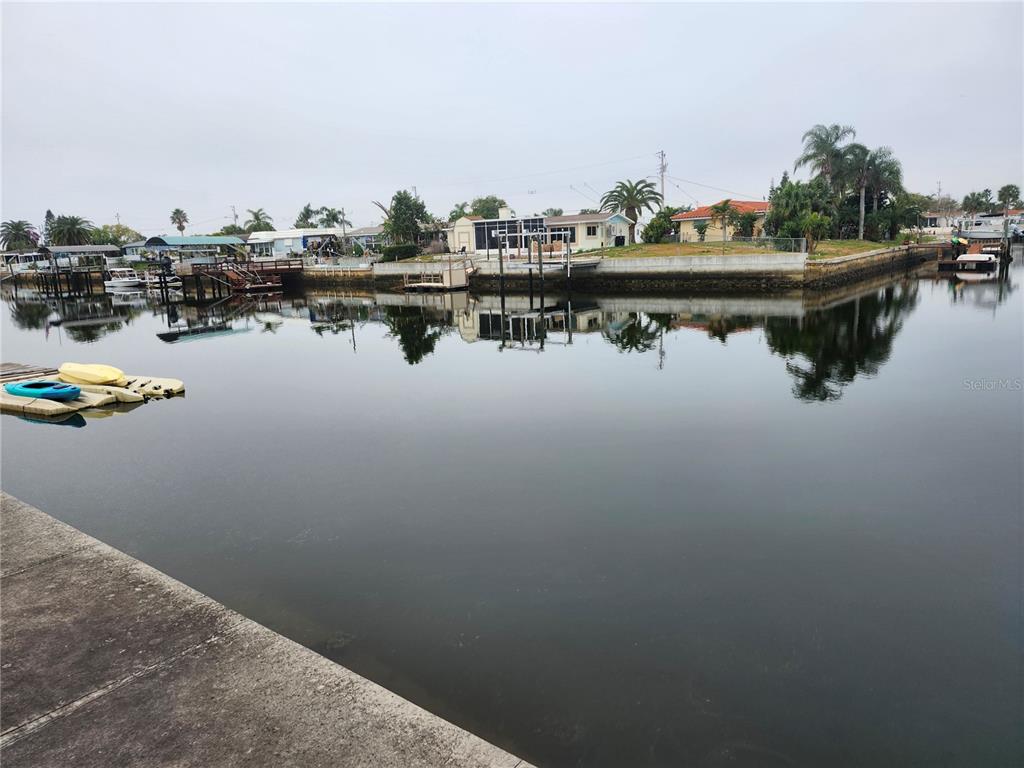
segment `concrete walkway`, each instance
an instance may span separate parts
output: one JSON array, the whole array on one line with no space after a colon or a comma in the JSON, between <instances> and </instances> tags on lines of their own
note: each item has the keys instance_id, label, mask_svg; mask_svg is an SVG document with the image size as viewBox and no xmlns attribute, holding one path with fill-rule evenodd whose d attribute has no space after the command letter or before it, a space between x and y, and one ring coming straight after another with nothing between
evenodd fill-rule
<instances>
[{"instance_id":1,"label":"concrete walkway","mask_svg":"<svg viewBox=\"0 0 1024 768\"><path fill-rule=\"evenodd\" d=\"M28 766L332 766L494 766L500 768L529 768L524 761L433 715L381 687L247 619L156 570L3 493L0 526L0 760L5 768Z\"/></svg>"}]
</instances>

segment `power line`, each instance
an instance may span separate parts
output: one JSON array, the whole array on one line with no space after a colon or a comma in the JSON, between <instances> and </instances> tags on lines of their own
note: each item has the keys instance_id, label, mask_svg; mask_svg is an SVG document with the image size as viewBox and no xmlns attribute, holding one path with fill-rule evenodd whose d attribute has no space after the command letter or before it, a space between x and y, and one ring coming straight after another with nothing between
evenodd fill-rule
<instances>
[{"instance_id":1,"label":"power line","mask_svg":"<svg viewBox=\"0 0 1024 768\"><path fill-rule=\"evenodd\" d=\"M757 199L757 195L752 195L746 192L741 192L702 183L673 176L668 177L680 182L703 187L731 194L739 195L750 198Z\"/></svg>"},{"instance_id":2,"label":"power line","mask_svg":"<svg viewBox=\"0 0 1024 768\"><path fill-rule=\"evenodd\" d=\"M488 184L505 182L556 174L616 164L645 158L648 155L639 155L632 157L605 161L564 168L506 177L486 180L471 180L434 184L430 186L463 186Z\"/></svg>"}]
</instances>

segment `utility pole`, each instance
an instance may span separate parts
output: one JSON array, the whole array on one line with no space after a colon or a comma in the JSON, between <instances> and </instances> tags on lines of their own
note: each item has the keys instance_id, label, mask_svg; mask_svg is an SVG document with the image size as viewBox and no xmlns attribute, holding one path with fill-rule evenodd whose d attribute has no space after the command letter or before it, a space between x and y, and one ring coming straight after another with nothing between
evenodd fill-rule
<instances>
[{"instance_id":1,"label":"utility pole","mask_svg":"<svg viewBox=\"0 0 1024 768\"><path fill-rule=\"evenodd\" d=\"M232 215L235 227L236 226L238 225L238 216L235 205L231 205Z\"/></svg>"},{"instance_id":2,"label":"utility pole","mask_svg":"<svg viewBox=\"0 0 1024 768\"><path fill-rule=\"evenodd\" d=\"M115 213L115 219L117 224L120 225L120 217L119 213Z\"/></svg>"},{"instance_id":3,"label":"utility pole","mask_svg":"<svg viewBox=\"0 0 1024 768\"><path fill-rule=\"evenodd\" d=\"M667 164L664 150L660 150L657 154L659 158L660 193L661 192L662 207L664 207L665 202L665 176L667 169Z\"/></svg>"}]
</instances>

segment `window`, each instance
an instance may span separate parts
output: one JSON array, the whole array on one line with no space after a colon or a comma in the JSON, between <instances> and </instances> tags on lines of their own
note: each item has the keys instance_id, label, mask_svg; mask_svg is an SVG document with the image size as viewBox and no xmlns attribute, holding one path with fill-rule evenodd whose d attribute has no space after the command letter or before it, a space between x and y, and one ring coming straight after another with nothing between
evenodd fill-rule
<instances>
[{"instance_id":1,"label":"window","mask_svg":"<svg viewBox=\"0 0 1024 768\"><path fill-rule=\"evenodd\" d=\"M586 225L586 237L598 237L598 225Z\"/></svg>"}]
</instances>

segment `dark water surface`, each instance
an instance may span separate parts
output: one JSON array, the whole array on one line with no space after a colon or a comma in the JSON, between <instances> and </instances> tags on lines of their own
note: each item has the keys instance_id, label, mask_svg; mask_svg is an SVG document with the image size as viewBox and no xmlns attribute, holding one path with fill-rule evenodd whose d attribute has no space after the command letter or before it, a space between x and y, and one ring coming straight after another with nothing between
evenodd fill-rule
<instances>
[{"instance_id":1,"label":"dark water surface","mask_svg":"<svg viewBox=\"0 0 1024 768\"><path fill-rule=\"evenodd\" d=\"M188 396L86 420L80 429L2 417L4 489L541 766L1006 766L1021 764L1022 329L1021 272L1015 267L1003 282L898 279L819 299L572 297L572 343L565 332L567 297L546 298L548 337L541 352L527 297L509 297L507 326L515 336L501 349L500 301L488 296L449 308L402 306L403 297L298 296L264 305L177 309L178 326L222 320L224 332L166 344L164 310L99 302L62 307L4 296L3 360L29 363L94 362L186 380Z\"/></svg>"}]
</instances>

